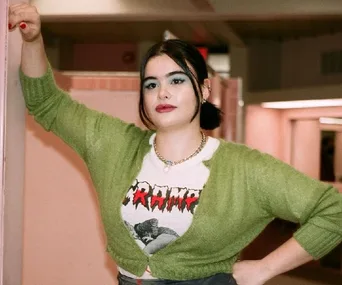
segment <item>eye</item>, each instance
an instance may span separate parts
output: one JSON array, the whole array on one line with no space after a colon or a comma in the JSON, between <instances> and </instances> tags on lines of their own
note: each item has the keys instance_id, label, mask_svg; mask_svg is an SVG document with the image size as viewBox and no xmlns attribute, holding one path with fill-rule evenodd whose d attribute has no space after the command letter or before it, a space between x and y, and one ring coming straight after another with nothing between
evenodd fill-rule
<instances>
[{"instance_id":1,"label":"eye","mask_svg":"<svg viewBox=\"0 0 342 285\"><path fill-rule=\"evenodd\" d=\"M172 78L171 84L177 85L181 84L185 82L185 79L179 78L174 78L173 80Z\"/></svg>"},{"instance_id":2,"label":"eye","mask_svg":"<svg viewBox=\"0 0 342 285\"><path fill-rule=\"evenodd\" d=\"M150 90L156 88L157 84L155 83L147 83L149 84L145 84L144 87L145 89L149 89Z\"/></svg>"},{"instance_id":3,"label":"eye","mask_svg":"<svg viewBox=\"0 0 342 285\"><path fill-rule=\"evenodd\" d=\"M144 83L143 88L149 90L155 89L157 87L158 83L156 80L146 80Z\"/></svg>"}]
</instances>

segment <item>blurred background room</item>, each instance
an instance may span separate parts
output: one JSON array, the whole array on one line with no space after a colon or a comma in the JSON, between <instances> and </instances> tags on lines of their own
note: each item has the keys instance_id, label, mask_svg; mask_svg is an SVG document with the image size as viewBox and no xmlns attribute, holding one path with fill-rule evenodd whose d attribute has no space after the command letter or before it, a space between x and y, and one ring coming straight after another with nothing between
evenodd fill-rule
<instances>
[{"instance_id":1,"label":"blurred background room","mask_svg":"<svg viewBox=\"0 0 342 285\"><path fill-rule=\"evenodd\" d=\"M207 62L212 83L211 100L224 111L223 124L210 135L250 146L277 157L312 177L335 185L342 194L342 0L311 0L291 1L269 0L96 0L31 0L42 16L42 28L48 58L55 72L55 77L60 87L88 106L142 126L138 113L139 65L142 56L152 44L164 39L179 38L195 44ZM2 244L2 280L4 285L73 285L116 284L116 267L105 251L105 239L97 206L96 196L85 166L81 159L58 138L46 132L26 113L18 80L21 41L19 33L7 34L6 5L24 1L1 0L0 9L0 130L1 164L4 170L0 173ZM342 244L321 260L312 262L269 281L268 285L317 285L342 284ZM261 258L290 237L298 225L276 219L244 252L244 258Z\"/></svg>"}]
</instances>

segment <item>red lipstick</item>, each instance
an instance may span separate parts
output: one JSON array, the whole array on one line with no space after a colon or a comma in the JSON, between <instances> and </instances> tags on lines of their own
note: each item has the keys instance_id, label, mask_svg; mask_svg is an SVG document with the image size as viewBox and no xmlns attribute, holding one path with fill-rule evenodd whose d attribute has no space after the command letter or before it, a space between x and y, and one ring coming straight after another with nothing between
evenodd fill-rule
<instances>
[{"instance_id":1,"label":"red lipstick","mask_svg":"<svg viewBox=\"0 0 342 285\"><path fill-rule=\"evenodd\" d=\"M173 111L176 107L172 105L168 104L160 104L154 109L159 113L164 113Z\"/></svg>"}]
</instances>

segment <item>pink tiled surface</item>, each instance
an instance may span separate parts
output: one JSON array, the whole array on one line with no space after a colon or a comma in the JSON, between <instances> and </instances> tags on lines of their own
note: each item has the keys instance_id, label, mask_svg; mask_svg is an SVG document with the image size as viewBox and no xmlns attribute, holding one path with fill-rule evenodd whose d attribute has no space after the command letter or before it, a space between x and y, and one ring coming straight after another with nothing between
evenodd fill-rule
<instances>
[{"instance_id":1,"label":"pink tiled surface","mask_svg":"<svg viewBox=\"0 0 342 285\"><path fill-rule=\"evenodd\" d=\"M100 90L131 91L135 91L139 89L139 79L135 77L91 77L75 76L71 76L71 88L79 90Z\"/></svg>"},{"instance_id":2,"label":"pink tiled surface","mask_svg":"<svg viewBox=\"0 0 342 285\"><path fill-rule=\"evenodd\" d=\"M100 76L96 77L92 76L64 75L57 71L54 71L55 78L57 83L59 87L67 91L71 89L82 90L100 90L123 91L135 91L139 90L139 78L135 77L111 76Z\"/></svg>"}]
</instances>

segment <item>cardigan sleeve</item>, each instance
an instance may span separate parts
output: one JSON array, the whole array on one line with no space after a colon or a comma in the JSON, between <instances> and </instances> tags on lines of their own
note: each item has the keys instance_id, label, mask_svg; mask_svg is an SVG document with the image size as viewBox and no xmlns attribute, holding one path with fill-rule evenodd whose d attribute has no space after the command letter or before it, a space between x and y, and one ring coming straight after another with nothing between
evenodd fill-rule
<instances>
[{"instance_id":1,"label":"cardigan sleeve","mask_svg":"<svg viewBox=\"0 0 342 285\"><path fill-rule=\"evenodd\" d=\"M59 137L72 148L85 160L87 159L87 153L90 147L94 146L99 138L99 134L106 136L110 136L110 144L119 148L124 146L127 141L134 138L138 138L143 131L132 124L127 124L119 119L88 108L84 105L72 99L70 95L59 88L56 84L50 64L46 73L40 78L33 78L26 76L20 69L20 80L26 106L30 115L33 115L35 120L47 131L51 131Z\"/></svg>"},{"instance_id":2,"label":"cardigan sleeve","mask_svg":"<svg viewBox=\"0 0 342 285\"><path fill-rule=\"evenodd\" d=\"M269 215L300 224L300 228L294 233L294 237L305 250L315 259L319 259L328 253L342 241L342 195L334 188L330 185L311 178L295 169L291 166L274 158L267 154L263 154L253 149L247 163L249 180L253 192L259 200L261 205Z\"/></svg>"}]
</instances>

